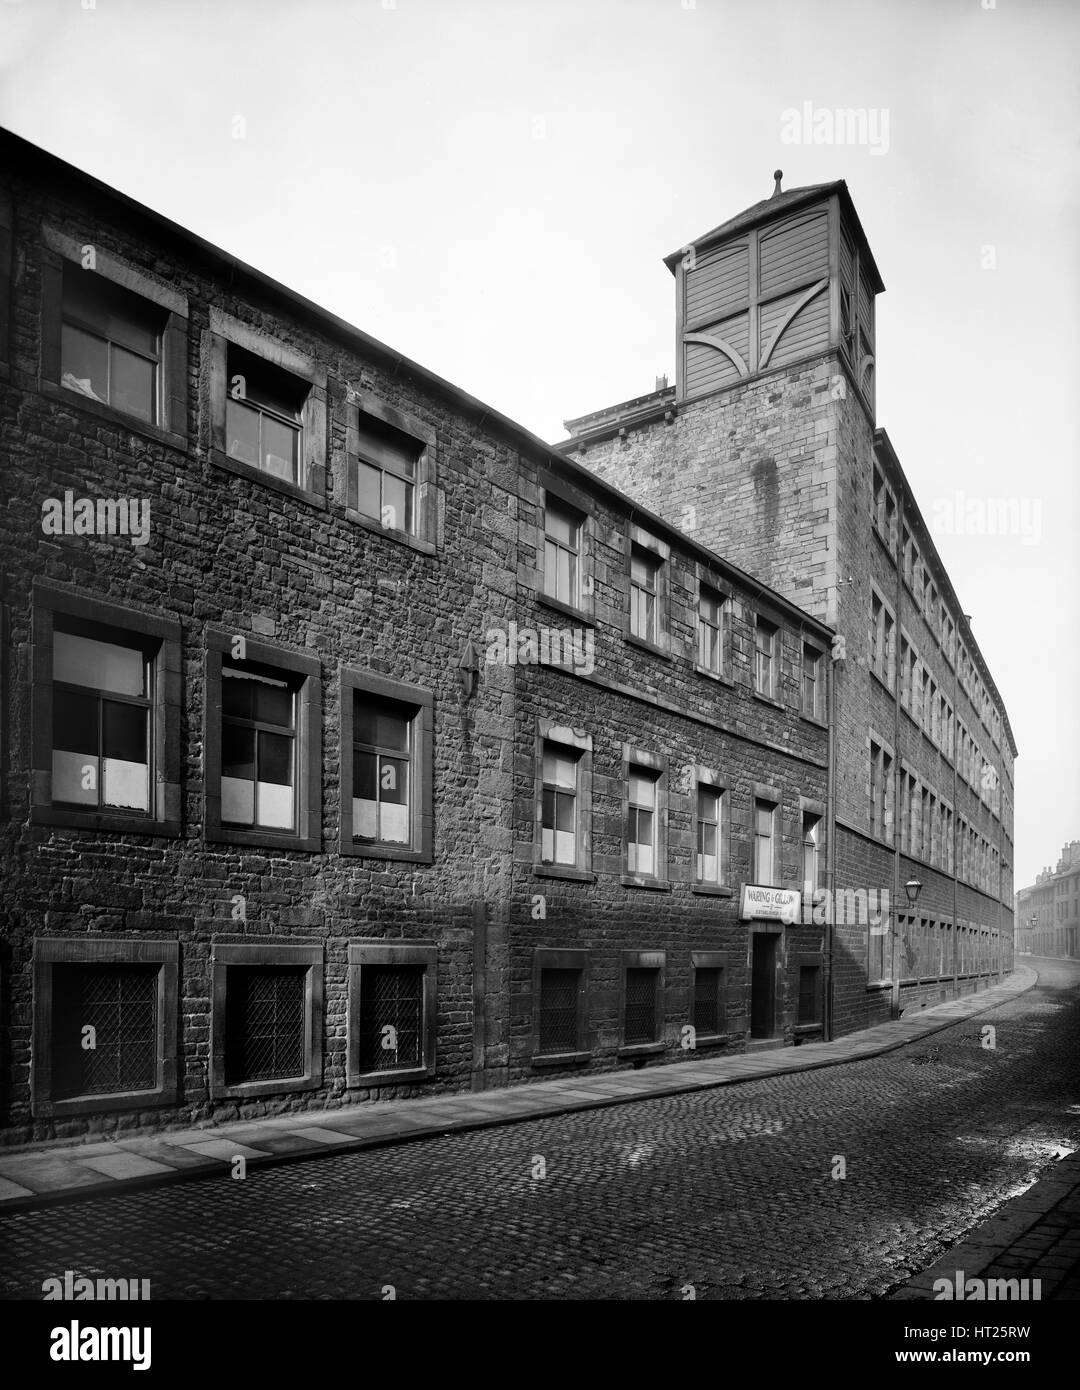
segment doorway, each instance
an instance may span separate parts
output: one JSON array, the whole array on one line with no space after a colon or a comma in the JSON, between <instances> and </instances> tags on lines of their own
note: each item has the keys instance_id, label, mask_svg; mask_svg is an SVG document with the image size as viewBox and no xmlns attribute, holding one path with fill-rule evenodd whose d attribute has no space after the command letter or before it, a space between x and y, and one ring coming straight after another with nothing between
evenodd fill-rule
<instances>
[{"instance_id":1,"label":"doorway","mask_svg":"<svg viewBox=\"0 0 1080 1390\"><path fill-rule=\"evenodd\" d=\"M750 1038L772 1038L775 1032L776 998L776 972L778 933L754 932L751 937L751 1005Z\"/></svg>"}]
</instances>

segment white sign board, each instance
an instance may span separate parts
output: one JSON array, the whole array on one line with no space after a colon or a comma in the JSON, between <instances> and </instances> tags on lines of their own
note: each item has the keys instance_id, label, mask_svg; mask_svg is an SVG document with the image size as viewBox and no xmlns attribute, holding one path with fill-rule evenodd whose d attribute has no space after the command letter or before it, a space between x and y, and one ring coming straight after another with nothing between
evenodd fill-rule
<instances>
[{"instance_id":1,"label":"white sign board","mask_svg":"<svg viewBox=\"0 0 1080 1390\"><path fill-rule=\"evenodd\" d=\"M801 901L801 890L744 884L741 891L740 919L745 920L773 920L794 923L800 921Z\"/></svg>"}]
</instances>

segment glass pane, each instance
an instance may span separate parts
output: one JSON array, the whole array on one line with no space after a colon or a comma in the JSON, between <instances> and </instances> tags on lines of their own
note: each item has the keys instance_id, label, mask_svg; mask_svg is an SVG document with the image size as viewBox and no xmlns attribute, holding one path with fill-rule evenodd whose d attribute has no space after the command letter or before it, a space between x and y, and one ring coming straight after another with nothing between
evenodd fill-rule
<instances>
[{"instance_id":1,"label":"glass pane","mask_svg":"<svg viewBox=\"0 0 1080 1390\"><path fill-rule=\"evenodd\" d=\"M655 597L651 594L642 594L641 635L649 640L653 640L655 631L654 627Z\"/></svg>"},{"instance_id":2,"label":"glass pane","mask_svg":"<svg viewBox=\"0 0 1080 1390\"><path fill-rule=\"evenodd\" d=\"M655 579L655 567L643 557L638 554L631 554L631 580L644 589L653 590Z\"/></svg>"},{"instance_id":3,"label":"glass pane","mask_svg":"<svg viewBox=\"0 0 1080 1390\"><path fill-rule=\"evenodd\" d=\"M254 749L255 731L223 721L221 733L222 777L238 778L253 781L255 773L254 760Z\"/></svg>"},{"instance_id":4,"label":"glass pane","mask_svg":"<svg viewBox=\"0 0 1080 1390\"><path fill-rule=\"evenodd\" d=\"M377 815L378 807L374 799L353 797L353 836L358 839L373 840L377 837Z\"/></svg>"},{"instance_id":5,"label":"glass pane","mask_svg":"<svg viewBox=\"0 0 1080 1390\"><path fill-rule=\"evenodd\" d=\"M377 799L376 789L377 785L377 757L373 754L355 751L353 757L353 793L355 797L374 803Z\"/></svg>"},{"instance_id":6,"label":"glass pane","mask_svg":"<svg viewBox=\"0 0 1080 1390\"><path fill-rule=\"evenodd\" d=\"M382 804L390 803L405 804L408 799L408 777L409 765L407 761L383 756L380 760L379 777L379 799Z\"/></svg>"},{"instance_id":7,"label":"glass pane","mask_svg":"<svg viewBox=\"0 0 1080 1390\"><path fill-rule=\"evenodd\" d=\"M698 795L698 816L700 821L718 821L719 794L715 791L708 788L699 788Z\"/></svg>"},{"instance_id":8,"label":"glass pane","mask_svg":"<svg viewBox=\"0 0 1080 1390\"><path fill-rule=\"evenodd\" d=\"M759 804L756 809L756 825L758 836L771 836L772 829L773 815L772 808L762 806Z\"/></svg>"},{"instance_id":9,"label":"glass pane","mask_svg":"<svg viewBox=\"0 0 1080 1390\"><path fill-rule=\"evenodd\" d=\"M546 830L554 830L556 810L556 794L555 790L544 789L542 795L542 827Z\"/></svg>"},{"instance_id":10,"label":"glass pane","mask_svg":"<svg viewBox=\"0 0 1080 1390\"><path fill-rule=\"evenodd\" d=\"M79 752L70 752L58 750L53 752L52 767L52 801L93 806L98 804L99 767L96 755Z\"/></svg>"},{"instance_id":11,"label":"glass pane","mask_svg":"<svg viewBox=\"0 0 1080 1390\"><path fill-rule=\"evenodd\" d=\"M147 811L149 790L148 766L145 761L127 761L105 758L102 762L102 805L120 808Z\"/></svg>"},{"instance_id":12,"label":"glass pane","mask_svg":"<svg viewBox=\"0 0 1080 1390\"><path fill-rule=\"evenodd\" d=\"M556 795L556 829L572 834L575 826L575 808L576 800L574 796L563 793Z\"/></svg>"},{"instance_id":13,"label":"glass pane","mask_svg":"<svg viewBox=\"0 0 1080 1390\"><path fill-rule=\"evenodd\" d=\"M291 419L299 419L306 391L303 382L259 358L230 349L229 360L229 377L230 385L236 376L243 376L243 397L255 407L263 407Z\"/></svg>"},{"instance_id":14,"label":"glass pane","mask_svg":"<svg viewBox=\"0 0 1080 1390\"><path fill-rule=\"evenodd\" d=\"M254 780L231 777L223 773L221 780L221 818L223 823L250 825L254 824Z\"/></svg>"},{"instance_id":15,"label":"glass pane","mask_svg":"<svg viewBox=\"0 0 1080 1390\"><path fill-rule=\"evenodd\" d=\"M253 684L254 708L254 718L261 722L273 724L286 728L293 728L293 692L285 686L256 680Z\"/></svg>"},{"instance_id":16,"label":"glass pane","mask_svg":"<svg viewBox=\"0 0 1080 1390\"><path fill-rule=\"evenodd\" d=\"M655 858L652 844L639 843L637 849L637 862L635 871L641 874L651 874L655 872Z\"/></svg>"},{"instance_id":17,"label":"glass pane","mask_svg":"<svg viewBox=\"0 0 1080 1390\"><path fill-rule=\"evenodd\" d=\"M557 597L558 573L558 548L553 542L546 540L544 550L544 592L550 596Z\"/></svg>"},{"instance_id":18,"label":"glass pane","mask_svg":"<svg viewBox=\"0 0 1080 1390\"><path fill-rule=\"evenodd\" d=\"M706 622L714 626L718 626L720 617L720 604L718 599L703 593L699 600L699 613Z\"/></svg>"},{"instance_id":19,"label":"glass pane","mask_svg":"<svg viewBox=\"0 0 1080 1390\"><path fill-rule=\"evenodd\" d=\"M564 602L573 603L576 599L574 584L576 576L576 561L569 551L560 548L557 559L557 597Z\"/></svg>"},{"instance_id":20,"label":"glass pane","mask_svg":"<svg viewBox=\"0 0 1080 1390\"><path fill-rule=\"evenodd\" d=\"M543 763L543 779L545 784L572 791L576 790L576 772L577 764L575 759L553 751L545 751Z\"/></svg>"},{"instance_id":21,"label":"glass pane","mask_svg":"<svg viewBox=\"0 0 1080 1390\"><path fill-rule=\"evenodd\" d=\"M363 514L377 520L381 520L381 471L358 460L357 465L357 510Z\"/></svg>"},{"instance_id":22,"label":"glass pane","mask_svg":"<svg viewBox=\"0 0 1080 1390\"><path fill-rule=\"evenodd\" d=\"M653 842L653 812L646 810L638 810L636 814L637 818L636 838L639 847L650 846Z\"/></svg>"},{"instance_id":23,"label":"glass pane","mask_svg":"<svg viewBox=\"0 0 1080 1390\"><path fill-rule=\"evenodd\" d=\"M108 346L106 342L68 324L64 324L62 329L61 350L61 384L99 401L106 402L108 398Z\"/></svg>"},{"instance_id":24,"label":"glass pane","mask_svg":"<svg viewBox=\"0 0 1080 1390\"><path fill-rule=\"evenodd\" d=\"M706 645L706 650L703 664L710 670L719 672L721 665L721 645L720 632L718 628L709 627L705 629Z\"/></svg>"},{"instance_id":25,"label":"glass pane","mask_svg":"<svg viewBox=\"0 0 1080 1390\"><path fill-rule=\"evenodd\" d=\"M93 697L60 690L53 690L53 746L57 749L96 756L99 750L98 739L98 700Z\"/></svg>"},{"instance_id":26,"label":"glass pane","mask_svg":"<svg viewBox=\"0 0 1080 1390\"><path fill-rule=\"evenodd\" d=\"M107 701L103 703L103 748L104 757L145 764L147 760L147 733L148 711L143 707Z\"/></svg>"},{"instance_id":27,"label":"glass pane","mask_svg":"<svg viewBox=\"0 0 1080 1390\"><path fill-rule=\"evenodd\" d=\"M542 845L541 849L542 859L545 862L554 862L554 845L555 835L553 830L549 828L542 828Z\"/></svg>"},{"instance_id":28,"label":"glass pane","mask_svg":"<svg viewBox=\"0 0 1080 1390\"><path fill-rule=\"evenodd\" d=\"M717 848L717 825L702 821L699 825L699 838L700 850L703 855L710 857L715 857Z\"/></svg>"},{"instance_id":29,"label":"glass pane","mask_svg":"<svg viewBox=\"0 0 1080 1390\"><path fill-rule=\"evenodd\" d=\"M298 453L299 431L264 413L262 420L262 466L272 475L290 481L296 481Z\"/></svg>"},{"instance_id":30,"label":"glass pane","mask_svg":"<svg viewBox=\"0 0 1080 1390\"><path fill-rule=\"evenodd\" d=\"M408 752L410 718L398 708L372 701L358 694L354 704L354 742L397 752Z\"/></svg>"},{"instance_id":31,"label":"glass pane","mask_svg":"<svg viewBox=\"0 0 1080 1390\"><path fill-rule=\"evenodd\" d=\"M254 681L250 676L223 665L222 670L222 711L226 716L249 719L253 717L254 703Z\"/></svg>"},{"instance_id":32,"label":"glass pane","mask_svg":"<svg viewBox=\"0 0 1080 1390\"><path fill-rule=\"evenodd\" d=\"M258 736L258 773L260 783L291 787L293 780L293 766L294 740L288 736L259 731Z\"/></svg>"},{"instance_id":33,"label":"glass pane","mask_svg":"<svg viewBox=\"0 0 1080 1390\"><path fill-rule=\"evenodd\" d=\"M136 649L60 631L53 631L53 676L55 680L99 690L134 696L144 696L146 692L146 662L141 652Z\"/></svg>"},{"instance_id":34,"label":"glass pane","mask_svg":"<svg viewBox=\"0 0 1080 1390\"><path fill-rule=\"evenodd\" d=\"M154 422L156 416L155 401L155 364L120 347L112 346L110 397L111 404L143 420Z\"/></svg>"},{"instance_id":35,"label":"glass pane","mask_svg":"<svg viewBox=\"0 0 1080 1390\"><path fill-rule=\"evenodd\" d=\"M381 522L386 527L407 532L411 530L411 494L412 488L401 479L390 473L383 473L383 493L381 513Z\"/></svg>"},{"instance_id":36,"label":"glass pane","mask_svg":"<svg viewBox=\"0 0 1080 1390\"><path fill-rule=\"evenodd\" d=\"M572 832L559 830L555 833L556 862L562 864L574 864L576 856L575 838Z\"/></svg>"},{"instance_id":37,"label":"glass pane","mask_svg":"<svg viewBox=\"0 0 1080 1390\"><path fill-rule=\"evenodd\" d=\"M226 446L227 454L254 467L259 467L259 413L241 401L236 401L230 395L226 403Z\"/></svg>"},{"instance_id":38,"label":"glass pane","mask_svg":"<svg viewBox=\"0 0 1080 1390\"><path fill-rule=\"evenodd\" d=\"M409 834L408 779L408 764L405 760L385 758L380 759L379 776L379 792L380 812L379 835L381 840L396 843L408 843Z\"/></svg>"},{"instance_id":39,"label":"glass pane","mask_svg":"<svg viewBox=\"0 0 1080 1390\"><path fill-rule=\"evenodd\" d=\"M545 530L547 535L567 545L577 547L577 526L565 515L548 508L545 519Z\"/></svg>"},{"instance_id":40,"label":"glass pane","mask_svg":"<svg viewBox=\"0 0 1080 1390\"><path fill-rule=\"evenodd\" d=\"M292 829L294 825L294 800L291 786L268 782L260 780L257 785L257 823L261 826L274 829Z\"/></svg>"},{"instance_id":41,"label":"glass pane","mask_svg":"<svg viewBox=\"0 0 1080 1390\"><path fill-rule=\"evenodd\" d=\"M408 806L391 804L384 802L380 806L380 841L390 843L405 844L409 843Z\"/></svg>"},{"instance_id":42,"label":"glass pane","mask_svg":"<svg viewBox=\"0 0 1080 1390\"><path fill-rule=\"evenodd\" d=\"M147 739L148 711L141 707L104 702L103 718L102 805L148 811L149 779Z\"/></svg>"},{"instance_id":43,"label":"glass pane","mask_svg":"<svg viewBox=\"0 0 1080 1390\"><path fill-rule=\"evenodd\" d=\"M701 881L714 883L719 881L719 862L715 854L698 854L698 877Z\"/></svg>"},{"instance_id":44,"label":"glass pane","mask_svg":"<svg viewBox=\"0 0 1080 1390\"><path fill-rule=\"evenodd\" d=\"M644 807L651 808L655 805L656 780L631 771L629 782L629 796L631 804Z\"/></svg>"}]
</instances>

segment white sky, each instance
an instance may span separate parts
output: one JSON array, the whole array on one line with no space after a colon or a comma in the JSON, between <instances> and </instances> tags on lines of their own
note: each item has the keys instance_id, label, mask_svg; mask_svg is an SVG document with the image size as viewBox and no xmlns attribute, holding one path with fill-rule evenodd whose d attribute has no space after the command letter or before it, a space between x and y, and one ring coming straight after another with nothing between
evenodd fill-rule
<instances>
[{"instance_id":1,"label":"white sky","mask_svg":"<svg viewBox=\"0 0 1080 1390\"><path fill-rule=\"evenodd\" d=\"M785 188L845 177L886 284L878 316L878 423L888 430L929 523L942 499L1026 501L1026 524L1018 535L938 534L938 545L1007 705L1017 740L1016 887L1023 886L1080 831L1080 487L1078 480L1078 159L1080 5L1062 0L444 0L0 0L0 123L168 216L436 371L552 442L565 436L561 420L652 390L656 374L674 375L674 283L660 258L772 191L772 170L783 167ZM782 112L805 104L888 113L888 146L783 143Z\"/></svg>"}]
</instances>

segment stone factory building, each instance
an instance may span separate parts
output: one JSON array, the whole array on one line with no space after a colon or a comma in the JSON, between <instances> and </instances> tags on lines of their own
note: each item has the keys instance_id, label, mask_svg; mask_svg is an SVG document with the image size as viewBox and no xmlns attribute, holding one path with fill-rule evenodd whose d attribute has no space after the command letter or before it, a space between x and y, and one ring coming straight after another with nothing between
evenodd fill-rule
<instances>
[{"instance_id":1,"label":"stone factory building","mask_svg":"<svg viewBox=\"0 0 1080 1390\"><path fill-rule=\"evenodd\" d=\"M1034 886L1019 890L1016 895L1015 915L1018 952L1047 957L1080 959L1080 840L1065 844L1055 870L1047 867L1037 875Z\"/></svg>"},{"instance_id":2,"label":"stone factory building","mask_svg":"<svg viewBox=\"0 0 1080 1390\"><path fill-rule=\"evenodd\" d=\"M832 625L796 604L479 401L160 216L16 137L0 134L0 388L4 441L0 1008L4 1011L0 1139L13 1142L531 1081L559 1070L617 1068L821 1037L827 1028L827 917L800 900L799 886L826 884Z\"/></svg>"},{"instance_id":3,"label":"stone factory building","mask_svg":"<svg viewBox=\"0 0 1080 1390\"><path fill-rule=\"evenodd\" d=\"M827 999L835 1032L871 1025L907 1009L976 990L1012 966L1013 740L1004 705L889 438L875 421L875 301L883 284L845 183L840 181L783 192L778 172L773 195L665 258L675 280L677 380L645 396L566 422L571 437L557 446L709 548L715 549L834 628L834 798L828 876L833 914L825 955ZM889 932L852 925L843 903L878 890L890 894ZM767 618L757 619L756 645L766 653L774 639ZM911 880L923 884L914 907L903 887Z\"/></svg>"}]
</instances>

